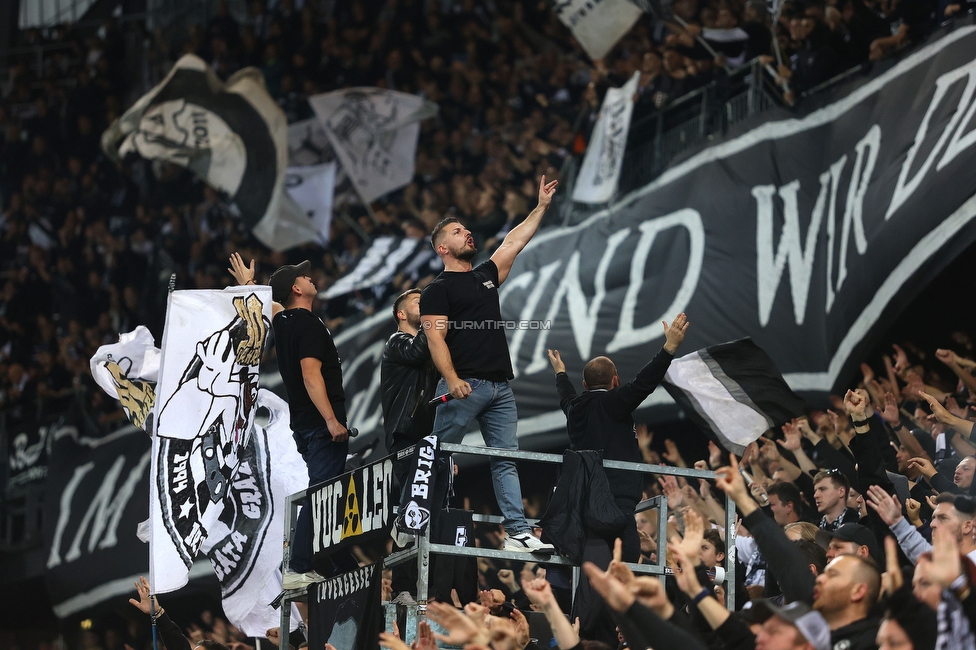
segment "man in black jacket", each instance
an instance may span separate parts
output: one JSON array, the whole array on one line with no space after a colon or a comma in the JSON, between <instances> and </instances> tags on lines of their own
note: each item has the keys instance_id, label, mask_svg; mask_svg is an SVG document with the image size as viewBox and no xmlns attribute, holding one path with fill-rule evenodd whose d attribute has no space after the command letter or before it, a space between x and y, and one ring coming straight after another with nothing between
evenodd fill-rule
<instances>
[{"instance_id":1,"label":"man in black jacket","mask_svg":"<svg viewBox=\"0 0 976 650\"><path fill-rule=\"evenodd\" d=\"M421 327L419 302L420 304L421 289L411 289L399 295L392 306L397 329L384 346L381 363L381 381L382 403L387 450L393 453L414 444L432 431L434 412L427 404L433 397L439 375L431 359L426 334Z\"/></svg>"},{"instance_id":2,"label":"man in black jacket","mask_svg":"<svg viewBox=\"0 0 976 650\"><path fill-rule=\"evenodd\" d=\"M680 313L670 325L664 323L666 341L661 351L641 370L633 381L621 385L613 361L603 356L594 358L585 365L583 373L584 394L578 396L567 374L558 350L549 350L549 357L556 374L556 382L561 407L567 416L567 426L572 450L601 450L605 459L642 463L642 457L636 438L633 413L664 377L676 350L684 338L689 324L684 313ZM636 563L640 553L640 543L633 514L642 494L642 477L638 473L607 469L606 473L614 499L619 507L629 516L623 535L623 559Z\"/></svg>"},{"instance_id":3,"label":"man in black jacket","mask_svg":"<svg viewBox=\"0 0 976 650\"><path fill-rule=\"evenodd\" d=\"M416 443L432 432L434 413L428 402L433 396L439 376L430 355L426 334L421 327L419 302L422 290L414 288L403 292L393 303L393 314L398 329L385 344L381 360L381 398L387 449L391 453L395 453ZM412 596L416 594L417 571L415 562L393 568L392 589L399 599L404 591ZM407 475L411 466L410 455L394 463L394 473L402 489L408 484Z\"/></svg>"}]
</instances>

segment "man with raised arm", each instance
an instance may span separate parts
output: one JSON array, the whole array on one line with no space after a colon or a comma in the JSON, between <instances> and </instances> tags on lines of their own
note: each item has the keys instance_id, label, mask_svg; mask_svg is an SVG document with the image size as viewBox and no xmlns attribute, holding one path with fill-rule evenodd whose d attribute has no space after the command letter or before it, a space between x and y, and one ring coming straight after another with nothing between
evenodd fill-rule
<instances>
[{"instance_id":1,"label":"man with raised arm","mask_svg":"<svg viewBox=\"0 0 976 650\"><path fill-rule=\"evenodd\" d=\"M438 407L433 432L442 442L459 443L469 424L478 420L486 446L517 450L517 411L514 396L508 383L514 376L500 309L498 289L508 276L515 258L532 238L552 200L558 181L546 183L544 175L539 184L539 203L521 224L512 229L490 259L474 268L471 262L477 252L471 232L455 218L446 218L435 227L431 237L432 245L444 264L445 270L423 290L420 306L423 326L427 334L431 356L442 377L437 386L437 395L449 395L454 399ZM533 536L523 513L521 490L515 461L492 457L491 464L494 489L504 520L506 550L551 553L554 549Z\"/></svg>"},{"instance_id":2,"label":"man with raised arm","mask_svg":"<svg viewBox=\"0 0 976 650\"><path fill-rule=\"evenodd\" d=\"M638 463L643 461L636 437L633 413L663 379L678 347L685 338L689 324L684 313L679 313L670 325L663 321L665 341L661 350L641 369L633 380L625 384L621 384L615 365L609 357L601 356L590 360L583 368L583 394L578 396L558 350L548 350L550 361L556 374L556 384L562 410L566 413L568 433L572 450L598 450L603 452L603 458ZM636 563L640 554L640 541L634 517L635 507L642 497L643 476L635 472L607 469L606 474L615 502L628 517L628 523L622 534L624 560Z\"/></svg>"},{"instance_id":3,"label":"man with raised arm","mask_svg":"<svg viewBox=\"0 0 976 650\"><path fill-rule=\"evenodd\" d=\"M273 319L279 370L288 396L290 424L297 447L307 466L310 487L336 477L344 472L348 443L345 402L340 359L329 329L311 310L317 291L310 275L310 262L306 260L299 264L281 266L271 276ZM306 498L306 506L301 509L296 524L290 566L284 568L282 584L285 590L301 589L325 578L313 571L311 513ZM254 260L247 267L237 252L230 257L232 275L243 285L255 283ZM331 558L336 572L350 570L357 565L348 552L340 552Z\"/></svg>"}]
</instances>

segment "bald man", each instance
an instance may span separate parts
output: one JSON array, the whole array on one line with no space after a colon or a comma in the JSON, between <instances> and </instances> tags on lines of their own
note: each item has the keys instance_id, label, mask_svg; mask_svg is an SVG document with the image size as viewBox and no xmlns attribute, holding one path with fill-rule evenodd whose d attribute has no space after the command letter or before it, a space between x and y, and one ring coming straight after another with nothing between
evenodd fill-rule
<instances>
[{"instance_id":1,"label":"bald man","mask_svg":"<svg viewBox=\"0 0 976 650\"><path fill-rule=\"evenodd\" d=\"M556 384L560 399L560 404L567 417L567 426L572 450L601 450L605 459L638 462L643 462L636 438L633 412L663 379L676 350L683 340L689 324L685 314L681 312L670 325L664 322L665 340L663 348L638 374L634 381L621 385L614 363L604 355L588 361L583 370L583 394L578 396L568 375L558 350L549 350L549 357L556 374ZM623 560L636 562L640 554L640 542L633 515L642 494L643 478L638 473L607 469L606 473L616 504L629 516L628 525L623 534Z\"/></svg>"}]
</instances>

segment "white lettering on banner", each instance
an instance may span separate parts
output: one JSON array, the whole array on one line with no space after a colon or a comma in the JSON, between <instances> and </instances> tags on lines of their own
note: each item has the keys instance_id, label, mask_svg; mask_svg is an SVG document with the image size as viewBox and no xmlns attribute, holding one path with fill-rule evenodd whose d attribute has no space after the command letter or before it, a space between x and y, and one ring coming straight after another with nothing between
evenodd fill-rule
<instances>
[{"instance_id":1,"label":"white lettering on banner","mask_svg":"<svg viewBox=\"0 0 976 650\"><path fill-rule=\"evenodd\" d=\"M98 549L114 547L117 543L117 531L122 516L139 482L145 473L152 453L148 450L130 471L123 484L117 488L117 483L126 461L124 456L119 456L103 477L102 481L77 529L63 561L70 562L81 557L81 547L85 534L91 526L87 549L89 554ZM48 570L63 563L60 553L64 533L70 520L75 493L87 474L94 468L94 462L76 467L61 496L59 516L47 564Z\"/></svg>"},{"instance_id":2,"label":"white lettering on banner","mask_svg":"<svg viewBox=\"0 0 976 650\"><path fill-rule=\"evenodd\" d=\"M696 210L685 208L659 218L642 223L639 227L642 233L631 262L630 280L620 312L619 324L614 336L607 345L606 352L610 354L623 349L645 344L664 335L659 323L685 310L697 287L704 259L705 233L701 217ZM649 324L641 327L634 327L634 321L639 293L644 284L644 274L647 260L657 233L674 227L683 227L688 231L690 250L684 277L672 303L657 317L650 319Z\"/></svg>"},{"instance_id":3,"label":"white lettering on banner","mask_svg":"<svg viewBox=\"0 0 976 650\"><path fill-rule=\"evenodd\" d=\"M891 202L885 215L885 220L889 219L915 192L951 135L952 139L935 171L940 171L964 150L976 142L976 131L970 131L965 137L961 136L976 111L976 104L973 100L976 89L976 59L967 64L942 75L936 80L934 94L919 126L913 143L902 166L892 198ZM929 154L910 181L908 177L916 156L927 137L931 119L942 102L950 87L963 78L967 81L961 94L958 105Z\"/></svg>"},{"instance_id":4,"label":"white lettering on banner","mask_svg":"<svg viewBox=\"0 0 976 650\"><path fill-rule=\"evenodd\" d=\"M317 489L310 494L310 504L312 516L312 549L316 553L338 544L343 540L385 528L389 524L392 507L393 473L393 460L388 459L359 468L353 476L352 488L356 493L350 492L350 478L348 474ZM351 515L359 522L344 529L344 525L347 521L347 515Z\"/></svg>"},{"instance_id":5,"label":"white lettering on banner","mask_svg":"<svg viewBox=\"0 0 976 650\"><path fill-rule=\"evenodd\" d=\"M318 602L324 602L344 598L355 592L368 587L374 570L373 566L367 566L337 577L318 583L317 587L318 593Z\"/></svg>"},{"instance_id":6,"label":"white lettering on banner","mask_svg":"<svg viewBox=\"0 0 976 650\"><path fill-rule=\"evenodd\" d=\"M785 265L789 265L790 290L796 325L803 325L821 224L826 210L828 243L827 274L828 289L825 310L829 312L834 300L832 273L835 229L836 201L841 175L848 156L844 155L819 176L820 188L807 229L805 241L801 241L801 231L798 200L800 181L794 180L778 188L774 185L753 186L752 193L757 203L757 300L761 327L768 324ZM857 154L848 191L841 237L840 264L836 290L840 289L846 276L846 263L850 229L854 228L856 247L862 256L868 248L863 223L863 202L880 147L881 131L875 124L855 147ZM779 194L783 204L783 225L779 242L774 251L774 194Z\"/></svg>"},{"instance_id":7,"label":"white lettering on banner","mask_svg":"<svg viewBox=\"0 0 976 650\"><path fill-rule=\"evenodd\" d=\"M606 276L617 249L630 235L631 229L623 229L608 237L605 250L599 261L593 281L595 295L588 305L583 290L579 272L580 252L576 250L570 258L547 311L545 320L551 321L556 319L565 299L573 336L582 359L589 359L592 343L597 327L599 311L606 294ZM546 354L546 348L549 332L543 329L537 339L531 363L525 369L526 374L532 374L548 367L549 363ZM561 262L556 262L542 269L553 269L547 273L540 273L540 281L533 293L537 295L536 304L546 284L541 278L548 280Z\"/></svg>"},{"instance_id":8,"label":"white lettering on banner","mask_svg":"<svg viewBox=\"0 0 976 650\"><path fill-rule=\"evenodd\" d=\"M880 148L881 128L875 124L855 147L856 156L846 200L839 253L839 265L835 289L833 283L833 265L836 197L846 156L831 166L832 187L831 200L827 224L827 292L825 312L829 313L835 298L835 290L839 292L843 285L847 275L847 257L850 233L853 225L856 246L859 254L863 255L867 249L867 242L863 221L863 205L865 196L877 159ZM865 151L867 151L867 159L865 163Z\"/></svg>"},{"instance_id":9,"label":"white lettering on banner","mask_svg":"<svg viewBox=\"0 0 976 650\"><path fill-rule=\"evenodd\" d=\"M690 300L698 281L704 257L704 231L699 213L690 209L683 209L668 215L644 222L639 227L641 234L631 260L629 285L623 301L617 331L607 346L608 353L641 344L662 336L659 321L683 310ZM580 358L589 359L601 306L606 294L606 279L618 249L633 231L627 227L610 235L593 277L594 297L587 303L579 267L580 253L576 252L569 259L543 320L555 321L565 300L571 328ZM672 303L659 318L650 320L650 325L635 328L634 321L639 291L643 284L646 263L657 233L675 227L685 227L689 233L690 245L688 265L681 285ZM539 277L525 303L519 317L524 320L535 318L534 312L542 296L551 290L551 279L562 262L557 261L540 268ZM549 367L546 351L550 330L542 329L536 341L531 359L523 371L527 374L533 374ZM510 346L514 366L524 339L524 331L519 331L513 336Z\"/></svg>"},{"instance_id":10,"label":"white lettering on banner","mask_svg":"<svg viewBox=\"0 0 976 650\"><path fill-rule=\"evenodd\" d=\"M555 261L540 268L537 282L534 282L535 272L529 272L507 281L500 291L499 300L502 305L504 299L512 289L535 284L526 300L520 313L520 320L530 319L538 305L552 276L562 263L561 261ZM509 342L510 353L514 377L519 377L520 371L517 362L519 352L527 330L520 328L515 331ZM539 335L547 337L548 333L544 331Z\"/></svg>"}]
</instances>

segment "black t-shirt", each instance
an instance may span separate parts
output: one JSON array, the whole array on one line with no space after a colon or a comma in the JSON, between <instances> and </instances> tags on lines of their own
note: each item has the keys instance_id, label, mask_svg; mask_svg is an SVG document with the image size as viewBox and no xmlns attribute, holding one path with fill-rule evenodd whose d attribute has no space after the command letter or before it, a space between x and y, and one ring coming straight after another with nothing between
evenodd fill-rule
<instances>
[{"instance_id":1,"label":"black t-shirt","mask_svg":"<svg viewBox=\"0 0 976 650\"><path fill-rule=\"evenodd\" d=\"M310 398L305 387L302 373L301 360L305 358L316 358L322 362L322 373L330 403L339 422L346 426L346 414L340 360L330 332L319 318L306 309L290 309L279 312L273 319L279 369L287 392L290 412L290 424L293 431L303 431L326 426L324 419Z\"/></svg>"},{"instance_id":2,"label":"black t-shirt","mask_svg":"<svg viewBox=\"0 0 976 650\"><path fill-rule=\"evenodd\" d=\"M441 272L424 290L421 297L420 308L422 315L443 315L448 317L449 325L446 341L456 373L461 378L475 378L490 381L508 381L514 377L498 297L498 268L490 259L468 272Z\"/></svg>"}]
</instances>

